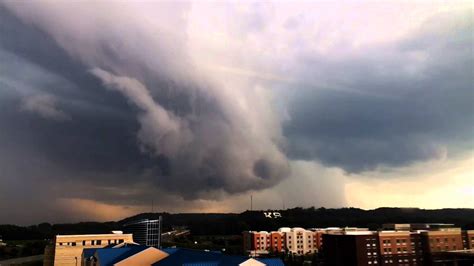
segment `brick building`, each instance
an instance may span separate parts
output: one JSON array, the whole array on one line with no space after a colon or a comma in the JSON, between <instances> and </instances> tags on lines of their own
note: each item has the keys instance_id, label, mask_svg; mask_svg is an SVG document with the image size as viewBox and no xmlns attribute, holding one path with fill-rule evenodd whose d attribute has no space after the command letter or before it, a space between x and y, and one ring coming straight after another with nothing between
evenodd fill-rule
<instances>
[{"instance_id":1,"label":"brick building","mask_svg":"<svg viewBox=\"0 0 474 266\"><path fill-rule=\"evenodd\" d=\"M379 242L381 258L381 265L413 265L420 264L424 259L423 247L420 235L417 233L406 231L381 231L377 233Z\"/></svg>"},{"instance_id":2,"label":"brick building","mask_svg":"<svg viewBox=\"0 0 474 266\"><path fill-rule=\"evenodd\" d=\"M277 231L268 232L266 231L247 231L243 232L243 247L245 252L251 255L256 256L272 253L282 253L286 252L298 255L310 254L318 251L320 247L322 238L321 237L323 233L322 231L307 230L302 228L281 228Z\"/></svg>"},{"instance_id":3,"label":"brick building","mask_svg":"<svg viewBox=\"0 0 474 266\"><path fill-rule=\"evenodd\" d=\"M326 265L379 265L381 260L379 242L376 234L369 231L355 231L351 232L330 232L323 235L324 246L322 248L324 255Z\"/></svg>"},{"instance_id":4,"label":"brick building","mask_svg":"<svg viewBox=\"0 0 474 266\"><path fill-rule=\"evenodd\" d=\"M388 224L383 226L384 230L376 231L370 231L366 228L329 228L321 229L281 228L277 231L269 232L264 231L256 232L252 231L244 232L244 250L251 255L256 256L280 252L285 252L297 255L303 255L323 251L323 256L327 265L385 265L389 266L400 265L406 266L411 265L444 265L448 252L465 251L474 248L474 230L464 231L451 224Z\"/></svg>"}]
</instances>

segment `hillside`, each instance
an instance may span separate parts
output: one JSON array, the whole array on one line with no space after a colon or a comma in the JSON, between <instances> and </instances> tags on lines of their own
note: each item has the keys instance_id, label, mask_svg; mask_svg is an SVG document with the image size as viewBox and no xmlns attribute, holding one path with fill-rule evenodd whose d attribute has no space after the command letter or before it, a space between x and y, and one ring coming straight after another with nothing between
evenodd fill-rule
<instances>
[{"instance_id":1,"label":"hillside","mask_svg":"<svg viewBox=\"0 0 474 266\"><path fill-rule=\"evenodd\" d=\"M317 209L313 208L295 208L276 211L281 214L282 218L268 218L264 215L264 211L247 211L239 214L233 213L185 213L181 214L159 213L144 213L115 222L85 222L70 224L54 224L44 223L26 227L11 225L0 225L0 233L4 240L39 239L46 239L58 234L106 233L115 229L120 229L122 224L132 220L144 218L156 218L161 215L164 221L163 226L164 231L170 230L174 226L187 226L194 235L226 235L239 234L245 230L274 230L284 226L293 227L297 226L306 228L340 226L348 226L367 227L371 229L377 229L384 223L452 223L465 229L474 229L474 209L449 209L427 210L415 208L380 208L373 210L365 210L354 208L328 209L322 208Z\"/></svg>"}]
</instances>

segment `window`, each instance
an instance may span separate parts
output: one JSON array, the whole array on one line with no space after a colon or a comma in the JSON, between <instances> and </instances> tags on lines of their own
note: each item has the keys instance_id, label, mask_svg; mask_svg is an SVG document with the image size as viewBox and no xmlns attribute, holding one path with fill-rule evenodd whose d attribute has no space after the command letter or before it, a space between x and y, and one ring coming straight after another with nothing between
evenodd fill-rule
<instances>
[{"instance_id":1,"label":"window","mask_svg":"<svg viewBox=\"0 0 474 266\"><path fill-rule=\"evenodd\" d=\"M97 242L97 245L101 245L101 240L97 240L96 244Z\"/></svg>"},{"instance_id":2,"label":"window","mask_svg":"<svg viewBox=\"0 0 474 266\"><path fill-rule=\"evenodd\" d=\"M85 246L86 245L86 241L82 241L82 245Z\"/></svg>"},{"instance_id":3,"label":"window","mask_svg":"<svg viewBox=\"0 0 474 266\"><path fill-rule=\"evenodd\" d=\"M76 246L76 242L72 242L71 244L72 246Z\"/></svg>"}]
</instances>

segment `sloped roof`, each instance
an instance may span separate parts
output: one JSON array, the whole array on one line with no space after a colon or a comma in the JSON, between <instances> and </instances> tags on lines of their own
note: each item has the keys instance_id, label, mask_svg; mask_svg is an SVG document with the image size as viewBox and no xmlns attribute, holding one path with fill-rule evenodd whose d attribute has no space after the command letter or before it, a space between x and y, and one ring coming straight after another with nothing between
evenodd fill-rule
<instances>
[{"instance_id":1,"label":"sloped roof","mask_svg":"<svg viewBox=\"0 0 474 266\"><path fill-rule=\"evenodd\" d=\"M83 250L83 258L89 258L94 255L96 251L99 248L86 248L84 249Z\"/></svg>"},{"instance_id":2,"label":"sloped roof","mask_svg":"<svg viewBox=\"0 0 474 266\"><path fill-rule=\"evenodd\" d=\"M259 258L255 259L263 263L268 266L284 266L284 264L282 260L278 258Z\"/></svg>"},{"instance_id":3,"label":"sloped roof","mask_svg":"<svg viewBox=\"0 0 474 266\"><path fill-rule=\"evenodd\" d=\"M124 259L118 262L114 263L115 266L142 266L144 265L149 266L156 262L161 260L169 256L169 254L163 251L153 247L150 247L146 249Z\"/></svg>"},{"instance_id":4,"label":"sloped roof","mask_svg":"<svg viewBox=\"0 0 474 266\"><path fill-rule=\"evenodd\" d=\"M249 260L249 257L243 256L226 255L220 252L206 251L195 250L189 249L173 248L171 249L163 249L169 256L153 264L153 266L238 266L242 263ZM284 266L283 262L279 258L273 259L254 259L269 266Z\"/></svg>"},{"instance_id":5,"label":"sloped roof","mask_svg":"<svg viewBox=\"0 0 474 266\"><path fill-rule=\"evenodd\" d=\"M115 263L131 256L148 248L147 246L129 246L131 247L111 248L101 248L97 249L94 255L98 260L99 261L101 266L111 266Z\"/></svg>"},{"instance_id":6,"label":"sloped roof","mask_svg":"<svg viewBox=\"0 0 474 266\"><path fill-rule=\"evenodd\" d=\"M148 254L143 253L144 258L134 258L142 261L146 260L149 261L158 260L151 265L156 266L237 266L249 260L250 257L233 255L226 255L218 251L206 251L178 248L165 248L157 251L166 253L168 256L163 258L162 254L154 254L158 252L152 252ZM83 255L86 259L93 255L97 258L101 266L111 266L117 263L124 263L124 265L133 265L127 262L127 261L148 249L155 249L155 248L143 246L125 246L127 247L111 248L100 248L84 249ZM284 266L283 262L277 258L256 258L255 260L269 266Z\"/></svg>"},{"instance_id":7,"label":"sloped roof","mask_svg":"<svg viewBox=\"0 0 474 266\"><path fill-rule=\"evenodd\" d=\"M176 266L180 265L193 266L218 266L223 254L219 252L210 252L187 249L176 248L174 249L164 249L163 251L168 252L169 256L153 264L153 266Z\"/></svg>"}]
</instances>

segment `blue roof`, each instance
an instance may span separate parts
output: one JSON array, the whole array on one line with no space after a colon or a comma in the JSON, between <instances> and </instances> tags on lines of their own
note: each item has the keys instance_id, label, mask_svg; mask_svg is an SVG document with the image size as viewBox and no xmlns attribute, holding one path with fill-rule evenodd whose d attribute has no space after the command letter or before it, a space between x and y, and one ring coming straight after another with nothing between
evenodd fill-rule
<instances>
[{"instance_id":1,"label":"blue roof","mask_svg":"<svg viewBox=\"0 0 474 266\"><path fill-rule=\"evenodd\" d=\"M243 256L225 255L220 252L206 251L188 249L174 248L169 249L163 249L163 251L169 254L169 256L153 264L153 266L237 266L243 262L249 259L249 257ZM269 266L284 266L282 260L277 258L272 258L268 259L255 259Z\"/></svg>"},{"instance_id":2,"label":"blue roof","mask_svg":"<svg viewBox=\"0 0 474 266\"><path fill-rule=\"evenodd\" d=\"M163 251L169 254L169 256L153 264L155 266L237 266L241 263L249 259L250 257L233 255L226 255L218 251L206 251L178 248L164 248ZM84 259L93 256L97 258L101 266L111 266L116 263L148 248L145 246L126 246L128 247L112 248L96 248L84 249L83 254ZM282 260L277 258L257 258L255 259L269 266L284 266Z\"/></svg>"},{"instance_id":3,"label":"blue roof","mask_svg":"<svg viewBox=\"0 0 474 266\"><path fill-rule=\"evenodd\" d=\"M284 266L284 264L282 260L278 258L259 258L255 259L267 265L268 266Z\"/></svg>"},{"instance_id":4,"label":"blue roof","mask_svg":"<svg viewBox=\"0 0 474 266\"><path fill-rule=\"evenodd\" d=\"M83 255L82 253L83 258L89 258L94 255L95 251L96 253L97 248L85 248L87 249L83 249Z\"/></svg>"},{"instance_id":5,"label":"blue roof","mask_svg":"<svg viewBox=\"0 0 474 266\"><path fill-rule=\"evenodd\" d=\"M100 263L101 266L111 266L115 263L127 258L148 248L147 246L128 246L130 247L112 248L104 248L96 249L96 251L95 255Z\"/></svg>"}]
</instances>

